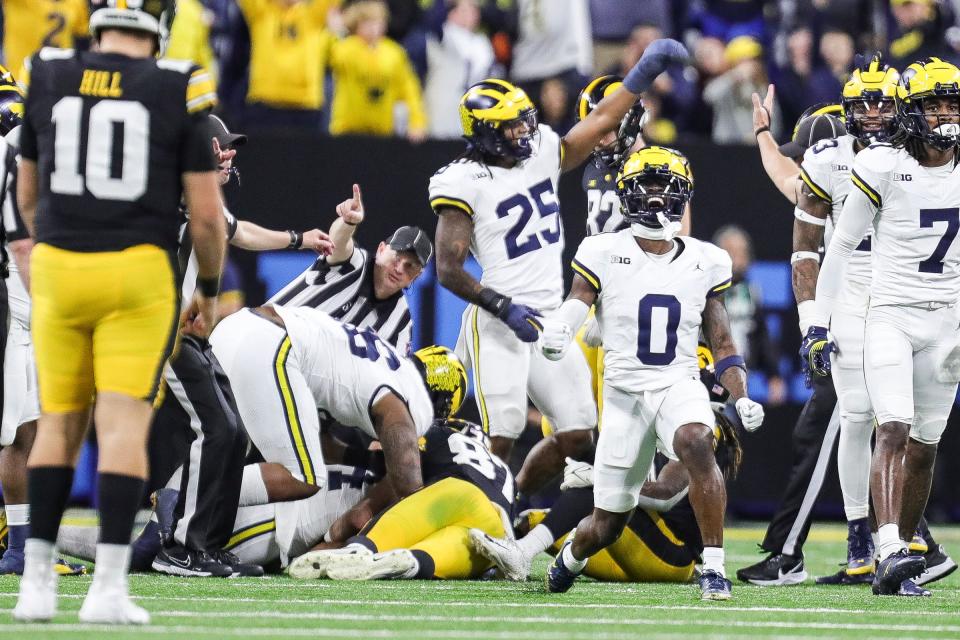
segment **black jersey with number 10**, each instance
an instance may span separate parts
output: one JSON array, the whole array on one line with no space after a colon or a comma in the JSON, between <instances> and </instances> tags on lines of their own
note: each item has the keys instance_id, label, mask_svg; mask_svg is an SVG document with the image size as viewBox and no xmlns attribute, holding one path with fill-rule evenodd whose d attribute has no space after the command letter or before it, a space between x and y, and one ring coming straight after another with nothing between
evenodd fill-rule
<instances>
[{"instance_id":1,"label":"black jersey with number 10","mask_svg":"<svg viewBox=\"0 0 960 640\"><path fill-rule=\"evenodd\" d=\"M216 169L206 112L216 104L215 88L209 73L190 62L46 48L32 58L21 141L22 157L38 162L40 189L36 222L36 240L71 251L115 251L143 243L176 251L183 173L209 171Z\"/></svg>"}]
</instances>

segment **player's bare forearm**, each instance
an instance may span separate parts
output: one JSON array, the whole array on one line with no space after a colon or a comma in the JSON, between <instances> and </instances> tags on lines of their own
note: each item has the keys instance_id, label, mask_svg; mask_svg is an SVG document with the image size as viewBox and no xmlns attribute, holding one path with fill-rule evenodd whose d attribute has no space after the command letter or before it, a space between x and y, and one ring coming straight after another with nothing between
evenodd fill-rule
<instances>
[{"instance_id":1,"label":"player's bare forearm","mask_svg":"<svg viewBox=\"0 0 960 640\"><path fill-rule=\"evenodd\" d=\"M624 116L633 106L640 97L621 87L599 102L597 106L589 115L574 126L563 138L564 157L561 166L562 171L566 172L579 166L588 158L605 134L618 128Z\"/></svg>"},{"instance_id":2,"label":"player's bare forearm","mask_svg":"<svg viewBox=\"0 0 960 640\"><path fill-rule=\"evenodd\" d=\"M662 469L655 480L643 482L640 492L641 496L658 500L669 500L689 486L689 476L684 465L676 461L670 461Z\"/></svg>"},{"instance_id":3,"label":"player's bare forearm","mask_svg":"<svg viewBox=\"0 0 960 640\"><path fill-rule=\"evenodd\" d=\"M34 228L38 195L39 176L36 162L24 158L19 162L17 181L17 202L21 216L27 229L31 236L35 236L35 226Z\"/></svg>"},{"instance_id":4,"label":"player's bare forearm","mask_svg":"<svg viewBox=\"0 0 960 640\"><path fill-rule=\"evenodd\" d=\"M573 299L581 301L589 307L593 305L597 296L597 292L583 277L578 274L574 274L573 280L570 291L566 299L569 300Z\"/></svg>"},{"instance_id":5,"label":"player's bare forearm","mask_svg":"<svg viewBox=\"0 0 960 640\"><path fill-rule=\"evenodd\" d=\"M396 394L390 393L384 396L373 405L372 410L374 421L374 427L383 451L386 469L386 476L397 498L401 499L421 488L423 484L417 435L413 420L405 403Z\"/></svg>"},{"instance_id":6,"label":"player's bare forearm","mask_svg":"<svg viewBox=\"0 0 960 640\"><path fill-rule=\"evenodd\" d=\"M463 212L450 206L438 210L439 218L436 234L437 272L441 285L464 300L474 304L480 304L479 294L482 289L481 283L465 270L464 265L469 253L473 227L472 220Z\"/></svg>"},{"instance_id":7,"label":"player's bare forearm","mask_svg":"<svg viewBox=\"0 0 960 640\"><path fill-rule=\"evenodd\" d=\"M793 251L797 259L792 260L792 281L795 298L798 304L815 298L817 281L819 274L819 262L812 254L817 254L823 239L824 226L795 218L793 234ZM832 205L814 194L808 185L801 181L798 197L798 208L814 219L825 221L831 213ZM803 258L807 253L809 257Z\"/></svg>"},{"instance_id":8,"label":"player's bare forearm","mask_svg":"<svg viewBox=\"0 0 960 640\"><path fill-rule=\"evenodd\" d=\"M196 252L198 267L198 278L215 278L221 275L226 245L226 225L222 211L223 206L217 172L193 172L183 174L184 197L190 215L189 230Z\"/></svg>"},{"instance_id":9,"label":"player's bare forearm","mask_svg":"<svg viewBox=\"0 0 960 640\"><path fill-rule=\"evenodd\" d=\"M729 319L723 301L723 296L719 295L707 299L702 316L702 330L717 362L731 356L738 355L738 350L731 333ZM738 366L726 368L719 381L730 393L734 400L747 396L746 385L746 372Z\"/></svg>"}]
</instances>

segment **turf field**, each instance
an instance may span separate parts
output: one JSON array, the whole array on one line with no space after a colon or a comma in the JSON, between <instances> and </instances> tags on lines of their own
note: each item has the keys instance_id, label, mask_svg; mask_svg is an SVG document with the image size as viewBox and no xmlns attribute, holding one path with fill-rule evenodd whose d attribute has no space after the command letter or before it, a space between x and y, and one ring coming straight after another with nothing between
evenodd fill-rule
<instances>
[{"instance_id":1,"label":"turf field","mask_svg":"<svg viewBox=\"0 0 960 640\"><path fill-rule=\"evenodd\" d=\"M877 598L867 588L802 586L779 588L760 588L734 583L733 600L726 603L700 603L695 585L637 585L579 582L565 595L546 594L541 582L547 559L544 555L535 567L535 580L524 584L500 582L400 582L356 583L322 581L300 582L283 577L225 580L133 576L132 591L153 616L153 625L137 629L78 625L76 614L90 577L61 578L60 613L51 625L23 625L12 622L10 611L15 602L18 578L0 576L0 633L16 638L216 638L332 638L557 640L564 639L601 640L631 637L656 638L690 638L699 633L710 639L751 637L938 638L960 638L960 571L933 586L932 599ZM816 524L806 547L808 570L817 575L833 571L845 552L845 527ZM763 533L760 527L728 528L726 548L728 572L757 560L756 545ZM953 555L960 555L960 528L937 527L934 532Z\"/></svg>"}]
</instances>

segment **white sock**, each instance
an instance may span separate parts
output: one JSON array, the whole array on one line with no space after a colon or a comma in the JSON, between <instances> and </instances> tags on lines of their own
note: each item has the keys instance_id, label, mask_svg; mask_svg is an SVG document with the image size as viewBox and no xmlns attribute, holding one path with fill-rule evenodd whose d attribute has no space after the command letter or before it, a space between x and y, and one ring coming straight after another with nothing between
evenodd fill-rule
<instances>
[{"instance_id":1,"label":"white sock","mask_svg":"<svg viewBox=\"0 0 960 640\"><path fill-rule=\"evenodd\" d=\"M580 560L575 558L572 553L572 544L563 546L561 554L561 562L570 572L578 573L583 570L587 563L587 559Z\"/></svg>"},{"instance_id":2,"label":"white sock","mask_svg":"<svg viewBox=\"0 0 960 640\"><path fill-rule=\"evenodd\" d=\"M125 583L129 568L131 549L129 545L98 543L96 551L94 583L101 584L107 584Z\"/></svg>"},{"instance_id":3,"label":"white sock","mask_svg":"<svg viewBox=\"0 0 960 640\"><path fill-rule=\"evenodd\" d=\"M721 547L705 547L702 554L703 560L703 572L713 570L725 578L725 569L724 565L725 557L724 549Z\"/></svg>"},{"instance_id":4,"label":"white sock","mask_svg":"<svg viewBox=\"0 0 960 640\"><path fill-rule=\"evenodd\" d=\"M877 546L879 555L881 561L893 554L901 550L906 548L906 544L900 539L899 532L899 526L895 523L882 524L878 529L878 533L879 545Z\"/></svg>"},{"instance_id":5,"label":"white sock","mask_svg":"<svg viewBox=\"0 0 960 640\"><path fill-rule=\"evenodd\" d=\"M47 540L36 538L29 538L25 541L24 552L25 562L24 579L42 580L55 579L53 568L56 552L55 546Z\"/></svg>"},{"instance_id":6,"label":"white sock","mask_svg":"<svg viewBox=\"0 0 960 640\"><path fill-rule=\"evenodd\" d=\"M263 479L259 464L253 464L244 466L239 504L240 507L268 504L269 500L267 488Z\"/></svg>"},{"instance_id":7,"label":"white sock","mask_svg":"<svg viewBox=\"0 0 960 640\"><path fill-rule=\"evenodd\" d=\"M869 479L871 463L871 438L874 430L873 421L856 422L843 419L841 423L838 448L838 473L843 496L846 519L850 521L868 517Z\"/></svg>"},{"instance_id":8,"label":"white sock","mask_svg":"<svg viewBox=\"0 0 960 640\"><path fill-rule=\"evenodd\" d=\"M8 504L4 506L6 514L8 525L14 526L27 525L30 523L30 508L29 504Z\"/></svg>"},{"instance_id":9,"label":"white sock","mask_svg":"<svg viewBox=\"0 0 960 640\"><path fill-rule=\"evenodd\" d=\"M517 544L526 557L532 558L544 551L552 545L554 541L553 535L549 528L542 524L538 524L525 536L517 540Z\"/></svg>"},{"instance_id":10,"label":"white sock","mask_svg":"<svg viewBox=\"0 0 960 640\"><path fill-rule=\"evenodd\" d=\"M873 544L875 552L875 555L877 555L877 550L878 550L880 546L879 539L877 532L871 532L871 537Z\"/></svg>"}]
</instances>

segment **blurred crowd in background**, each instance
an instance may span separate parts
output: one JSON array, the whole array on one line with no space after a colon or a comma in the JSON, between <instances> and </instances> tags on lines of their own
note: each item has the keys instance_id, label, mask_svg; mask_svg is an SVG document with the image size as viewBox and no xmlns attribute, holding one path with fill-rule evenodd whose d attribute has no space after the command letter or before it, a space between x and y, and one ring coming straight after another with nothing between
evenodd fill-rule
<instances>
[{"instance_id":1,"label":"blurred crowd in background","mask_svg":"<svg viewBox=\"0 0 960 640\"><path fill-rule=\"evenodd\" d=\"M776 84L775 133L790 129L807 105L836 99L858 52L882 51L894 67L929 55L960 62L960 0L180 0L167 55L201 63L218 73L223 114L232 125L251 131L275 128L290 128L340 135L404 136L412 140L460 137L457 101L468 86L487 75L507 78L524 87L539 107L541 120L563 133L574 124L574 98L592 75L628 70L655 38L672 37L682 40L694 54L693 64L661 75L644 102L653 117L646 134L650 141L667 145L694 139L754 145L751 94ZM4 63L16 73L24 57L43 44L84 47L88 0L4 0Z\"/></svg>"}]
</instances>

